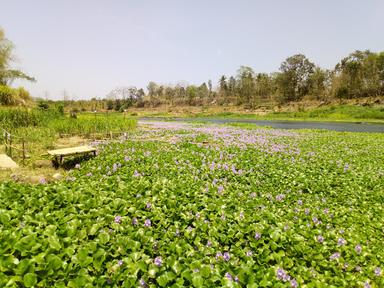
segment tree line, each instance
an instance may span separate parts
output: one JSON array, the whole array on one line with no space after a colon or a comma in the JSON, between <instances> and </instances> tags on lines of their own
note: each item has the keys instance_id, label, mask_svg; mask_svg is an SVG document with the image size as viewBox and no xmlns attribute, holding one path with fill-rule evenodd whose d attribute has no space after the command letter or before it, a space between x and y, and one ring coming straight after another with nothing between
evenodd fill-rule
<instances>
[{"instance_id":1,"label":"tree line","mask_svg":"<svg viewBox=\"0 0 384 288\"><path fill-rule=\"evenodd\" d=\"M93 99L86 101L80 101L85 109L104 109L122 111L134 105L140 107L164 105L185 105L198 106L221 105L242 105L248 108L253 108L311 99L326 101L334 99L349 99L384 95L384 52L361 51L357 50L345 57L330 70L321 68L312 62L304 54L297 54L287 58L281 64L277 72L269 73L255 72L251 67L241 66L235 75L222 75L217 83L213 84L211 79L198 85L191 85L184 83L179 83L175 85L162 85L152 81L148 83L146 90L132 86L115 88L103 99ZM29 92L22 88L15 89L10 87L13 80L20 79L35 81L35 79L21 71L12 69L11 64L14 58L12 53L13 45L5 36L0 27L0 104L7 105L23 104L30 100Z\"/></svg>"},{"instance_id":2,"label":"tree line","mask_svg":"<svg viewBox=\"0 0 384 288\"><path fill-rule=\"evenodd\" d=\"M141 107L155 107L161 105L180 106L184 105L197 106L224 105L241 105L248 108L266 107L305 100L329 101L333 99L349 99L384 95L384 52L377 53L368 51L355 51L344 58L331 70L321 68L312 62L304 54L297 54L287 58L281 64L278 72L268 73L257 73L249 66L241 66L237 71L236 75L222 75L215 86L210 80L199 85L190 85L184 82L173 85L163 85L150 81L147 86L146 92L133 86L115 88L103 99L93 98L89 101L78 101L81 107L91 107L96 110L102 109L122 111L132 106Z\"/></svg>"},{"instance_id":3,"label":"tree line","mask_svg":"<svg viewBox=\"0 0 384 288\"><path fill-rule=\"evenodd\" d=\"M376 53L368 51L355 51L340 61L333 70L324 69L314 64L304 54L297 54L287 58L281 65L278 72L268 73L257 73L249 66L241 66L235 75L230 76L222 75L219 79L215 90L210 80L199 85L190 85L180 84L173 86L161 85L150 81L147 87L148 92L145 98L147 104L156 106L160 104L181 105L223 105L227 104L242 105L251 108L273 104L279 104L306 99L313 99L324 101L335 99L349 99L384 95L384 52Z\"/></svg>"}]
</instances>

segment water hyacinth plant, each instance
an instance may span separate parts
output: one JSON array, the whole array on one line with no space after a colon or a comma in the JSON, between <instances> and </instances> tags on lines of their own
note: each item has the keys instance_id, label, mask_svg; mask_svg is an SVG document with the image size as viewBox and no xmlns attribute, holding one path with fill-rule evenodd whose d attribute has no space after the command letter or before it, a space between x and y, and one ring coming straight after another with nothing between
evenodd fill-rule
<instances>
[{"instance_id":1,"label":"water hyacinth plant","mask_svg":"<svg viewBox=\"0 0 384 288\"><path fill-rule=\"evenodd\" d=\"M6 182L0 183L0 287L254 287L384 287L383 266L384 261L383 224L384 158L384 137L379 134L347 133L316 131L287 131L268 129L244 129L237 127L160 122L146 122L146 128L136 132L127 140L99 146L99 155L73 170L69 177L55 183L43 183L34 185Z\"/></svg>"}]
</instances>

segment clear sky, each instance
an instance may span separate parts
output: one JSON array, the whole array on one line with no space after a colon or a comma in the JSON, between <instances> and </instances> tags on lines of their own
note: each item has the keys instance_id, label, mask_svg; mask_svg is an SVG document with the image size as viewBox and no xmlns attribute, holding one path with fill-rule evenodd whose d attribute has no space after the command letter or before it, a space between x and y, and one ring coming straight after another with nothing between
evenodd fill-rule
<instances>
[{"instance_id":1,"label":"clear sky","mask_svg":"<svg viewBox=\"0 0 384 288\"><path fill-rule=\"evenodd\" d=\"M145 88L150 80L164 84L174 84L180 81L187 81L191 84L199 84L211 78L215 86L221 74L234 75L241 64L250 66L257 72L270 72L277 71L281 62L287 57L297 53L303 53L315 63L325 68L332 68L343 57L355 50L384 51L384 0L378 0L252 0L152 0L120 0L0 0L0 25L5 31L6 35L16 46L15 53L18 59L14 66L37 78L37 83L17 82L13 86L24 85L34 96L44 97L47 91L50 99L62 99L64 89L73 99L103 97L116 86L135 86Z\"/></svg>"}]
</instances>

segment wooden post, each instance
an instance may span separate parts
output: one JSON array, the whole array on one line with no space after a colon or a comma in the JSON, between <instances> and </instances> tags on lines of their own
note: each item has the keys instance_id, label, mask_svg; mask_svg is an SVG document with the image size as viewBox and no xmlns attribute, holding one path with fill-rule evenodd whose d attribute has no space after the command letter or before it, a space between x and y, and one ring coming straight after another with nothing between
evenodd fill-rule
<instances>
[{"instance_id":1,"label":"wooden post","mask_svg":"<svg viewBox=\"0 0 384 288\"><path fill-rule=\"evenodd\" d=\"M7 139L8 136L6 131L4 129L3 131L3 138L4 142L5 150L6 155L8 155Z\"/></svg>"},{"instance_id":2,"label":"wooden post","mask_svg":"<svg viewBox=\"0 0 384 288\"><path fill-rule=\"evenodd\" d=\"M12 158L12 141L11 134L8 134L9 138L9 157Z\"/></svg>"},{"instance_id":3,"label":"wooden post","mask_svg":"<svg viewBox=\"0 0 384 288\"><path fill-rule=\"evenodd\" d=\"M26 156L25 149L25 141L23 137L22 139L22 153L23 161L23 165L25 165L25 160Z\"/></svg>"}]
</instances>

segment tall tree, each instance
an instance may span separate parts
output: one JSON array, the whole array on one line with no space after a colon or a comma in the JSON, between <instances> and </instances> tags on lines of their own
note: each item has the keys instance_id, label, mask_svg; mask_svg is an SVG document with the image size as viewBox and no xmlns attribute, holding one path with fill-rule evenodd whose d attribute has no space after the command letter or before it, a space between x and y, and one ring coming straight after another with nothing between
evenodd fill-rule
<instances>
[{"instance_id":1,"label":"tall tree","mask_svg":"<svg viewBox=\"0 0 384 288\"><path fill-rule=\"evenodd\" d=\"M297 54L287 58L281 65L280 68L281 73L278 78L279 86L280 90L285 101L296 101L301 99L304 95L308 94L310 87L310 78L313 73L315 68L315 64L311 62L302 54Z\"/></svg>"},{"instance_id":2,"label":"tall tree","mask_svg":"<svg viewBox=\"0 0 384 288\"><path fill-rule=\"evenodd\" d=\"M18 79L23 79L31 81L36 81L33 77L27 75L23 72L19 70L11 69L10 65L14 58L12 52L14 47L11 41L8 40L5 36L4 32L0 27L0 85L10 85L13 80Z\"/></svg>"},{"instance_id":3,"label":"tall tree","mask_svg":"<svg viewBox=\"0 0 384 288\"><path fill-rule=\"evenodd\" d=\"M254 107L255 103L254 101L255 89L254 74L255 76L253 69L247 66L241 66L238 71L237 74L238 83L239 89L239 95L238 104L244 104L251 107Z\"/></svg>"}]
</instances>

